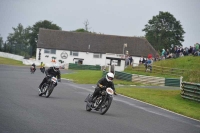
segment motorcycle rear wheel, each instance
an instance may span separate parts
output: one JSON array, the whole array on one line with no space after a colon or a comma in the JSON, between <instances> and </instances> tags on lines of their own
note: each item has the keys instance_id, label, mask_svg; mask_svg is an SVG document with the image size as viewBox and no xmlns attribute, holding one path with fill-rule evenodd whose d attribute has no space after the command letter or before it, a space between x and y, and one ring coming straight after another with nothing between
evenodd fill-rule
<instances>
[{"instance_id":1,"label":"motorcycle rear wheel","mask_svg":"<svg viewBox=\"0 0 200 133\"><path fill-rule=\"evenodd\" d=\"M89 100L91 97L90 93L86 98L85 100L86 104L86 111L91 111L92 110L89 103Z\"/></svg>"},{"instance_id":2,"label":"motorcycle rear wheel","mask_svg":"<svg viewBox=\"0 0 200 133\"><path fill-rule=\"evenodd\" d=\"M88 102L86 105L86 111L90 112L92 110L91 107L90 108Z\"/></svg>"},{"instance_id":3,"label":"motorcycle rear wheel","mask_svg":"<svg viewBox=\"0 0 200 133\"><path fill-rule=\"evenodd\" d=\"M41 88L41 93L39 90L38 95L41 96L44 94L45 88L43 88L47 86L44 84L43 84Z\"/></svg>"}]
</instances>

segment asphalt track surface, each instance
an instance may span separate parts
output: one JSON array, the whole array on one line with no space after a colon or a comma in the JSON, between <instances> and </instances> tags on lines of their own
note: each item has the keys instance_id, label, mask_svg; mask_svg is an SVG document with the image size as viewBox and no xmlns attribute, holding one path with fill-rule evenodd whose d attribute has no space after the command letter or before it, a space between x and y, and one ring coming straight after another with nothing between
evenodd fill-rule
<instances>
[{"instance_id":1,"label":"asphalt track surface","mask_svg":"<svg viewBox=\"0 0 200 133\"><path fill-rule=\"evenodd\" d=\"M44 77L44 75L38 70L33 74L30 73L28 67L19 67L0 65L0 133L200 133L200 121L185 117L142 102L119 95L115 96L111 106L107 113L105 115L101 115L97 112L93 111L89 112L85 111L85 104L84 100L88 94L94 91L93 85L76 84L66 80L62 80L55 89L49 98L41 97L38 96L38 86ZM67 73L70 71L62 70L62 73Z\"/></svg>"}]
</instances>

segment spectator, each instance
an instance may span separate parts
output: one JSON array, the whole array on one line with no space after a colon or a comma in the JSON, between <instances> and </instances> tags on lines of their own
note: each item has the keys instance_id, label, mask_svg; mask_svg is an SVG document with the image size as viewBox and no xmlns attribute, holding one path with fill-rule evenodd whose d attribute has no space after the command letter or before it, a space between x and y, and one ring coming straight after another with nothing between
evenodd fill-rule
<instances>
[{"instance_id":1,"label":"spectator","mask_svg":"<svg viewBox=\"0 0 200 133\"><path fill-rule=\"evenodd\" d=\"M153 64L152 58L148 58L145 64L146 72L149 67L150 71L151 73L152 71L152 62Z\"/></svg>"},{"instance_id":2,"label":"spectator","mask_svg":"<svg viewBox=\"0 0 200 133\"><path fill-rule=\"evenodd\" d=\"M125 60L125 65L128 66L129 64L129 57L130 56L126 55Z\"/></svg>"},{"instance_id":3,"label":"spectator","mask_svg":"<svg viewBox=\"0 0 200 133\"><path fill-rule=\"evenodd\" d=\"M200 56L200 48L197 52L198 56Z\"/></svg>"},{"instance_id":4,"label":"spectator","mask_svg":"<svg viewBox=\"0 0 200 133\"><path fill-rule=\"evenodd\" d=\"M198 51L199 49L199 44L197 42L195 45L195 51Z\"/></svg>"},{"instance_id":5,"label":"spectator","mask_svg":"<svg viewBox=\"0 0 200 133\"><path fill-rule=\"evenodd\" d=\"M157 53L156 56L155 61L159 61L159 55Z\"/></svg>"},{"instance_id":6,"label":"spectator","mask_svg":"<svg viewBox=\"0 0 200 133\"><path fill-rule=\"evenodd\" d=\"M164 59L165 59L165 49L162 49L161 58Z\"/></svg>"},{"instance_id":7,"label":"spectator","mask_svg":"<svg viewBox=\"0 0 200 133\"><path fill-rule=\"evenodd\" d=\"M184 50L186 51L183 52L184 56L187 56L188 54L188 48L186 46Z\"/></svg>"},{"instance_id":8,"label":"spectator","mask_svg":"<svg viewBox=\"0 0 200 133\"><path fill-rule=\"evenodd\" d=\"M177 47L175 46L173 51L174 57L175 58L176 58L177 52Z\"/></svg>"},{"instance_id":9,"label":"spectator","mask_svg":"<svg viewBox=\"0 0 200 133\"><path fill-rule=\"evenodd\" d=\"M147 60L143 57L142 63L144 64L146 61Z\"/></svg>"},{"instance_id":10,"label":"spectator","mask_svg":"<svg viewBox=\"0 0 200 133\"><path fill-rule=\"evenodd\" d=\"M179 57L181 52L179 46L177 49L176 58L178 58Z\"/></svg>"},{"instance_id":11,"label":"spectator","mask_svg":"<svg viewBox=\"0 0 200 133\"><path fill-rule=\"evenodd\" d=\"M165 53L166 53L166 59L168 59L170 54L169 49L167 49Z\"/></svg>"},{"instance_id":12,"label":"spectator","mask_svg":"<svg viewBox=\"0 0 200 133\"><path fill-rule=\"evenodd\" d=\"M190 55L193 54L193 48L194 47L190 46L189 51L188 51Z\"/></svg>"},{"instance_id":13,"label":"spectator","mask_svg":"<svg viewBox=\"0 0 200 133\"><path fill-rule=\"evenodd\" d=\"M130 64L128 65L132 65L133 61L133 60L132 56L129 56L129 62Z\"/></svg>"}]
</instances>

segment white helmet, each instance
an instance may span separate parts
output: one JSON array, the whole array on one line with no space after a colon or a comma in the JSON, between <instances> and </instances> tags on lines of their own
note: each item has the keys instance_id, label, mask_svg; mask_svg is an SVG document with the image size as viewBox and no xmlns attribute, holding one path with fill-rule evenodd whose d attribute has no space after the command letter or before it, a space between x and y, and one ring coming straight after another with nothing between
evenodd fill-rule
<instances>
[{"instance_id":1,"label":"white helmet","mask_svg":"<svg viewBox=\"0 0 200 133\"><path fill-rule=\"evenodd\" d=\"M106 79L108 82L112 82L114 78L114 74L110 72L108 74L107 72Z\"/></svg>"},{"instance_id":2,"label":"white helmet","mask_svg":"<svg viewBox=\"0 0 200 133\"><path fill-rule=\"evenodd\" d=\"M58 64L54 64L53 67L53 69L56 73L59 69L59 65Z\"/></svg>"}]
</instances>

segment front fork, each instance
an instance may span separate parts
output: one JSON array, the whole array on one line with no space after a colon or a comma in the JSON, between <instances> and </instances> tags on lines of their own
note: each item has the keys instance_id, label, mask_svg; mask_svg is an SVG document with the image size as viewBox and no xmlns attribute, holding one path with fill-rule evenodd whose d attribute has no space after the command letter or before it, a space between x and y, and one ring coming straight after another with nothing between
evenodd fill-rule
<instances>
[{"instance_id":1,"label":"front fork","mask_svg":"<svg viewBox=\"0 0 200 133\"><path fill-rule=\"evenodd\" d=\"M104 104L106 101L108 97L107 93L105 96L102 96L102 100L95 109L97 109L101 108L102 104Z\"/></svg>"}]
</instances>

